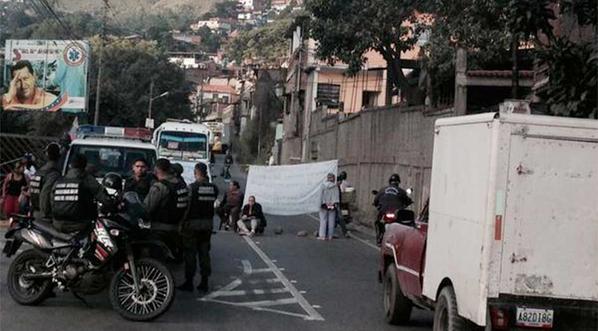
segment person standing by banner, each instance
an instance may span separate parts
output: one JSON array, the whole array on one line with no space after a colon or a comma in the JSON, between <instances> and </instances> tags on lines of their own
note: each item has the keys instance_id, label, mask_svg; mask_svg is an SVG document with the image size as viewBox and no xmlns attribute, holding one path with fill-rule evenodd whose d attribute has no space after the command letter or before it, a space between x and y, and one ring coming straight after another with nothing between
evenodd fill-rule
<instances>
[{"instance_id":1,"label":"person standing by banner","mask_svg":"<svg viewBox=\"0 0 598 331\"><path fill-rule=\"evenodd\" d=\"M328 173L326 182L322 184L321 191L321 198L320 200L321 204L319 213L320 219L320 223L318 237L319 240L331 240L333 237L336 218L336 212L340 199L339 194L339 190L335 183L336 176L332 173Z\"/></svg>"}]
</instances>

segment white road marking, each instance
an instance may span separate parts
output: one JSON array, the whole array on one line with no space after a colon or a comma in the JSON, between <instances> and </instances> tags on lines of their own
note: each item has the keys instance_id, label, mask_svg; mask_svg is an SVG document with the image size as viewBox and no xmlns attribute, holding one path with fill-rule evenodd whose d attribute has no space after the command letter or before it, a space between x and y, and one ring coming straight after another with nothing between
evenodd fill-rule
<instances>
[{"instance_id":1,"label":"white road marking","mask_svg":"<svg viewBox=\"0 0 598 331\"><path fill-rule=\"evenodd\" d=\"M266 273L271 272L273 271L269 268L261 268L259 269L254 269L252 270L252 274L261 273Z\"/></svg>"},{"instance_id":2,"label":"white road marking","mask_svg":"<svg viewBox=\"0 0 598 331\"><path fill-rule=\"evenodd\" d=\"M378 251L381 249L377 246L349 232L347 235L352 238ZM313 215L309 214L306 215L314 220L319 222L319 219Z\"/></svg>"},{"instance_id":3,"label":"white road marking","mask_svg":"<svg viewBox=\"0 0 598 331\"><path fill-rule=\"evenodd\" d=\"M297 299L298 303L309 316L309 319L323 321L324 319L309 303L303 296L295 287L284 275L267 255L248 237L243 237L249 245L260 257L272 271L282 282L285 287L289 289L294 298Z\"/></svg>"},{"instance_id":4,"label":"white road marking","mask_svg":"<svg viewBox=\"0 0 598 331\"><path fill-rule=\"evenodd\" d=\"M252 267L249 261L247 260L242 260L243 270L244 274L251 274L252 272Z\"/></svg>"},{"instance_id":5,"label":"white road marking","mask_svg":"<svg viewBox=\"0 0 598 331\"><path fill-rule=\"evenodd\" d=\"M247 282L254 285L257 284L261 284L265 283L270 284L275 283L282 282L282 280L277 278L272 278L270 279L258 279L250 280Z\"/></svg>"},{"instance_id":6,"label":"white road marking","mask_svg":"<svg viewBox=\"0 0 598 331\"><path fill-rule=\"evenodd\" d=\"M214 297L237 296L242 296L250 294L260 295L269 294L275 294L286 293L291 292L285 288L278 288L276 289L266 289L242 290L220 291L216 291L211 293Z\"/></svg>"}]
</instances>

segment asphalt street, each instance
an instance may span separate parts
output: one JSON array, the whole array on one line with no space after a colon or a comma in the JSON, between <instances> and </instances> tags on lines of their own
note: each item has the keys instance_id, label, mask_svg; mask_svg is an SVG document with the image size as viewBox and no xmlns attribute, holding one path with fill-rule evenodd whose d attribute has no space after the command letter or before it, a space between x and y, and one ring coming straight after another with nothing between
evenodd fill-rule
<instances>
[{"instance_id":1,"label":"asphalt street","mask_svg":"<svg viewBox=\"0 0 598 331\"><path fill-rule=\"evenodd\" d=\"M36 307L20 306L11 299L6 289L6 273L11 260L0 256L0 330L159 330L391 330L431 330L432 316L430 312L414 309L412 321L408 326L390 326L385 323L382 300L382 286L377 281L378 250L371 246L372 238L356 232L356 238L335 240L328 242L315 240L313 234L318 222L308 215L292 217L268 217L268 227L264 235L252 238L242 237L230 232L220 231L212 237L212 256L213 274L210 280L211 291L204 297L198 293L177 292L175 302L168 312L156 320L148 323L127 322L111 309L106 292L86 298L89 308L70 293L61 293ZM182 266L173 268L177 285L183 282ZM297 237L297 231L308 230L309 237ZM279 225L284 229L281 235L274 234L273 229ZM243 179L236 167L232 176ZM224 186L223 178L215 178L216 182ZM218 174L221 167L216 166L213 173Z\"/></svg>"}]
</instances>

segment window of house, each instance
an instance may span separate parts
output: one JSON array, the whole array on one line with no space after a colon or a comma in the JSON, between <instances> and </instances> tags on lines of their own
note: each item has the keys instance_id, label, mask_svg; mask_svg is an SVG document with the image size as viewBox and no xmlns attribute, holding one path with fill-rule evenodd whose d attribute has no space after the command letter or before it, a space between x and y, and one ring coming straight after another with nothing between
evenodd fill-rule
<instances>
[{"instance_id":1,"label":"window of house","mask_svg":"<svg viewBox=\"0 0 598 331\"><path fill-rule=\"evenodd\" d=\"M362 107L363 107L367 108L376 106L378 103L378 98L380 94L380 92L370 91L363 91L362 96Z\"/></svg>"},{"instance_id":2,"label":"window of house","mask_svg":"<svg viewBox=\"0 0 598 331\"><path fill-rule=\"evenodd\" d=\"M321 105L326 105L337 109L340 101L340 85L334 84L318 84L317 91L317 102Z\"/></svg>"}]
</instances>

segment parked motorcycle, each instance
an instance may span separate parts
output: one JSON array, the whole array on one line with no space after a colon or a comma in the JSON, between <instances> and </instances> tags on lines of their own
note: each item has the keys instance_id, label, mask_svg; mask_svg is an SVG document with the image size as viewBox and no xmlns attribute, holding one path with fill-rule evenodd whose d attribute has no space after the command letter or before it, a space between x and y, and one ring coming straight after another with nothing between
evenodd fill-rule
<instances>
[{"instance_id":1,"label":"parked motorcycle","mask_svg":"<svg viewBox=\"0 0 598 331\"><path fill-rule=\"evenodd\" d=\"M148 227L140 217L143 208L137 194L133 192L126 192L123 197L120 211L107 212L90 224L89 230L68 234L59 232L46 222L21 215L17 215L11 218L10 229L5 236L7 240L3 252L9 257L15 254L23 243L28 243L34 247L17 255L9 266L7 283L9 293L16 302L25 305L38 305L50 296L54 288L64 291L69 290L76 296L96 294L109 286L109 296L113 309L126 319L137 321L147 321L158 317L168 310L174 299L175 288L172 275L163 263L155 259L142 256L142 252L150 248L161 250L171 255L164 244L156 240L149 240L145 237L143 229Z\"/></svg>"}]
</instances>

